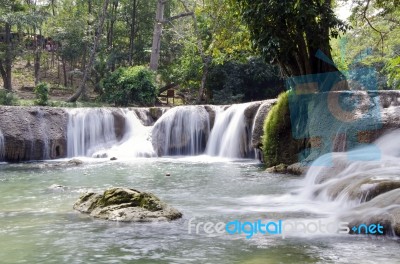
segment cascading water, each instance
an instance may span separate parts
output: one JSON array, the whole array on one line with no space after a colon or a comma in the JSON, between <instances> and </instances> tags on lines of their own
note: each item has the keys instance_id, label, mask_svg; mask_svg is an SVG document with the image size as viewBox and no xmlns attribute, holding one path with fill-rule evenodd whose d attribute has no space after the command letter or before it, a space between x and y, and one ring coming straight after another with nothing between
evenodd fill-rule
<instances>
[{"instance_id":1,"label":"cascading water","mask_svg":"<svg viewBox=\"0 0 400 264\"><path fill-rule=\"evenodd\" d=\"M68 156L89 156L102 158L111 157L123 158L180 155L187 155L191 156L203 154L228 158L255 158L255 152L251 144L253 125L253 117L261 103L256 103L238 104L227 107L201 106L184 106L172 108L162 115L153 127L149 126L154 122L148 110L138 109L121 109L118 114L125 120L125 129L122 140L118 143L115 130L118 129L115 123L114 112L108 109L79 109L69 110L68 133ZM212 132L210 124L215 113L215 120ZM251 111L245 111L251 107Z\"/></svg>"},{"instance_id":2,"label":"cascading water","mask_svg":"<svg viewBox=\"0 0 400 264\"><path fill-rule=\"evenodd\" d=\"M340 202L344 205L349 204L350 206L364 202L371 199L378 194L375 189L381 184L386 185L385 189L391 188L387 185L391 185L400 187L400 144L396 144L400 139L400 131L394 131L377 140L374 144L347 152L341 152L326 154L314 162L307 174L305 180L305 188L301 194L310 198L330 201L334 200ZM397 185L392 183L398 182Z\"/></svg>"},{"instance_id":3,"label":"cascading water","mask_svg":"<svg viewBox=\"0 0 400 264\"><path fill-rule=\"evenodd\" d=\"M99 150L111 147L117 141L115 131L114 117L111 111L107 109L74 109L68 110L69 114L68 127L68 157L83 156L92 156L92 154Z\"/></svg>"},{"instance_id":4,"label":"cascading water","mask_svg":"<svg viewBox=\"0 0 400 264\"><path fill-rule=\"evenodd\" d=\"M5 143L4 136L1 130L0 131L0 161L2 161L4 159L5 155Z\"/></svg>"},{"instance_id":5,"label":"cascading water","mask_svg":"<svg viewBox=\"0 0 400 264\"><path fill-rule=\"evenodd\" d=\"M252 127L247 124L244 113L249 104L239 104L230 106L228 109L224 110L220 108L216 110L216 117L214 126L210 135L206 150L206 154L212 156L216 156L230 158L247 158L254 157L254 151L251 145L251 139Z\"/></svg>"},{"instance_id":6,"label":"cascading water","mask_svg":"<svg viewBox=\"0 0 400 264\"><path fill-rule=\"evenodd\" d=\"M183 107L176 107L166 112L155 124L152 133L153 145L156 149L156 151L159 156L166 155L197 155L203 153L206 145L210 130L209 114L203 106L187 106Z\"/></svg>"},{"instance_id":7,"label":"cascading water","mask_svg":"<svg viewBox=\"0 0 400 264\"><path fill-rule=\"evenodd\" d=\"M151 142L151 126L144 126L137 116L137 111L122 110L126 121L126 127L125 131L124 136L120 143L107 150L98 152L93 155L98 156L116 157L119 159L127 159L135 157L152 157L156 156Z\"/></svg>"},{"instance_id":8,"label":"cascading water","mask_svg":"<svg viewBox=\"0 0 400 264\"><path fill-rule=\"evenodd\" d=\"M329 153L318 158L311 166L304 180L304 186L296 198L300 200L305 199L322 205L321 210L330 210L329 214L354 225L365 223L382 223L385 227L387 233L400 235L400 195L400 143L400 131L396 130L380 138L372 145L363 147L347 152Z\"/></svg>"}]
</instances>

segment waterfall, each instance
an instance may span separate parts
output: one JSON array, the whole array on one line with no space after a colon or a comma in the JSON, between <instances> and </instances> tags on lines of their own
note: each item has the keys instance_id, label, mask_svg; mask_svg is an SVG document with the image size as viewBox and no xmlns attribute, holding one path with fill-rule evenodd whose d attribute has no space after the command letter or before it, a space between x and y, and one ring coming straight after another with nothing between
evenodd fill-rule
<instances>
[{"instance_id":1,"label":"waterfall","mask_svg":"<svg viewBox=\"0 0 400 264\"><path fill-rule=\"evenodd\" d=\"M316 206L320 203L322 212L326 208L337 220L347 222L351 226L378 224L382 225L386 235L400 235L400 195L400 130L385 135L370 145L355 149L345 153L341 152L325 154L316 160L310 168L304 180L304 186L298 196L293 199L305 199L312 201ZM356 226L354 230L356 234Z\"/></svg>"},{"instance_id":2,"label":"waterfall","mask_svg":"<svg viewBox=\"0 0 400 264\"><path fill-rule=\"evenodd\" d=\"M110 147L117 142L115 130L114 117L111 111L107 109L73 109L68 111L69 115L68 124L67 152L69 157L82 156L90 156L98 150Z\"/></svg>"},{"instance_id":3,"label":"waterfall","mask_svg":"<svg viewBox=\"0 0 400 264\"><path fill-rule=\"evenodd\" d=\"M5 143L4 136L1 130L0 131L0 161L2 161L4 159L5 155Z\"/></svg>"},{"instance_id":4,"label":"waterfall","mask_svg":"<svg viewBox=\"0 0 400 264\"><path fill-rule=\"evenodd\" d=\"M153 145L156 151L159 156L166 155L197 155L203 153L206 145L210 130L209 114L204 106L183 106L181 107L176 107L166 112L155 124L152 133Z\"/></svg>"},{"instance_id":5,"label":"waterfall","mask_svg":"<svg viewBox=\"0 0 400 264\"><path fill-rule=\"evenodd\" d=\"M124 108L123 113L126 120L126 126L124 136L120 143L116 144L111 148L107 150L94 153L94 156L105 157L115 157L119 159L127 159L137 157L152 157L156 156L151 142L151 126L144 126L139 118L138 118L136 109L131 111Z\"/></svg>"},{"instance_id":6,"label":"waterfall","mask_svg":"<svg viewBox=\"0 0 400 264\"><path fill-rule=\"evenodd\" d=\"M215 123L210 135L210 138L207 144L206 153L207 155L231 158L247 158L254 157L254 152L251 146L251 139L252 127L246 122L246 118L244 113L249 104L238 104L230 106L227 110L221 109L222 108L217 109Z\"/></svg>"},{"instance_id":7,"label":"waterfall","mask_svg":"<svg viewBox=\"0 0 400 264\"><path fill-rule=\"evenodd\" d=\"M159 113L145 109L134 108L113 110L109 109L78 109L68 110L69 117L68 121L67 142L68 157L85 156L103 158L110 157L123 158L183 155L193 156L203 154L228 158L255 158L255 152L251 144L254 119L261 102L241 104L229 106L179 106L166 111L152 127L154 121Z\"/></svg>"},{"instance_id":8,"label":"waterfall","mask_svg":"<svg viewBox=\"0 0 400 264\"><path fill-rule=\"evenodd\" d=\"M302 192L302 196L315 200L332 201L339 203L345 207L353 206L370 200L383 192L388 191L393 188L400 188L400 145L396 143L400 142L400 131L395 131L384 136L379 139L372 145L358 148L348 152L341 152L325 154L316 160L309 169L305 178L305 186ZM328 164L332 161L333 165L323 165Z\"/></svg>"}]
</instances>

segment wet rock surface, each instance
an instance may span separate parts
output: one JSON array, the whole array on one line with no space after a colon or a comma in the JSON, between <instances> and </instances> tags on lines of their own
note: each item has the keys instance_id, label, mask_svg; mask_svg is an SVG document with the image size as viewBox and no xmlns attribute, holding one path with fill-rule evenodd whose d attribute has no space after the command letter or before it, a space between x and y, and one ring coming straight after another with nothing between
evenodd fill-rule
<instances>
[{"instance_id":1,"label":"wet rock surface","mask_svg":"<svg viewBox=\"0 0 400 264\"><path fill-rule=\"evenodd\" d=\"M93 217L112 221L133 222L142 222L163 221L174 220L182 217L182 215L179 211L163 202L152 193L143 192L133 189L119 187L115 187L107 190L102 194L90 192L85 194L80 197L73 207L77 211L88 214Z\"/></svg>"},{"instance_id":2,"label":"wet rock surface","mask_svg":"<svg viewBox=\"0 0 400 264\"><path fill-rule=\"evenodd\" d=\"M61 158L66 157L67 153L67 115L64 109L44 107L14 107L0 106L0 129L4 137L4 160L10 162L15 162L31 160L37 160Z\"/></svg>"}]
</instances>

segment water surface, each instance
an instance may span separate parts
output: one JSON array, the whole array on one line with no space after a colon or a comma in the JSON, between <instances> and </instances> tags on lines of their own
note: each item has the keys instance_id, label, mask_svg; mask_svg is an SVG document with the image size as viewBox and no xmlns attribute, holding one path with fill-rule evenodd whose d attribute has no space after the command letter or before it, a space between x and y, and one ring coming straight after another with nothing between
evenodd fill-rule
<instances>
[{"instance_id":1,"label":"water surface","mask_svg":"<svg viewBox=\"0 0 400 264\"><path fill-rule=\"evenodd\" d=\"M303 187L304 181L297 176L266 174L260 164L251 160L231 161L208 158L191 157L187 158L140 159L112 162L107 160L85 159L84 165L70 168L40 168L36 163L18 164L0 164L0 263L7 263L228 263L378 263L400 263L398 253L400 248L398 242L390 238L346 235L291 236L284 239L279 236L259 235L247 240L243 235L213 235L188 233L188 222L192 217L197 222L226 222L234 220L283 219L325 219L338 209L332 205L299 199L296 195ZM98 220L74 211L72 206L79 196L88 190L101 191L112 186L123 186L151 192L182 212L184 216L181 220L163 223L121 223ZM48 189L52 184L66 185L66 190Z\"/></svg>"}]
</instances>

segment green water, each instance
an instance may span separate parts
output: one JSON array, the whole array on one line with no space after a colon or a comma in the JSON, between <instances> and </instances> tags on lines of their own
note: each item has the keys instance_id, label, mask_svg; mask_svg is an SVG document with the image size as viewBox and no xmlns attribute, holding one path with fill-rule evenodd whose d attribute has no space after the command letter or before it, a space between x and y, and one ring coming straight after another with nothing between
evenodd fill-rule
<instances>
[{"instance_id":1,"label":"green water","mask_svg":"<svg viewBox=\"0 0 400 264\"><path fill-rule=\"evenodd\" d=\"M248 264L269 263L399 263L399 242L388 238L344 235L338 236L296 236L284 238L271 235L258 235L248 240L242 235L215 234L211 235L188 233L188 220L194 218L198 221L228 222L235 219L302 218L322 217L317 212L323 205L297 200L289 193L295 193L302 187L303 181L296 176L266 174L260 165L252 161L224 162L209 162L192 159L139 159L125 162L86 160L83 166L61 169L49 168L39 169L37 164L0 165L0 263L244 263ZM152 192L185 214L182 220L163 223L122 223L97 220L74 211L71 206L81 194L89 190L100 191L112 186L124 186ZM65 190L48 189L53 184L67 186Z\"/></svg>"}]
</instances>

